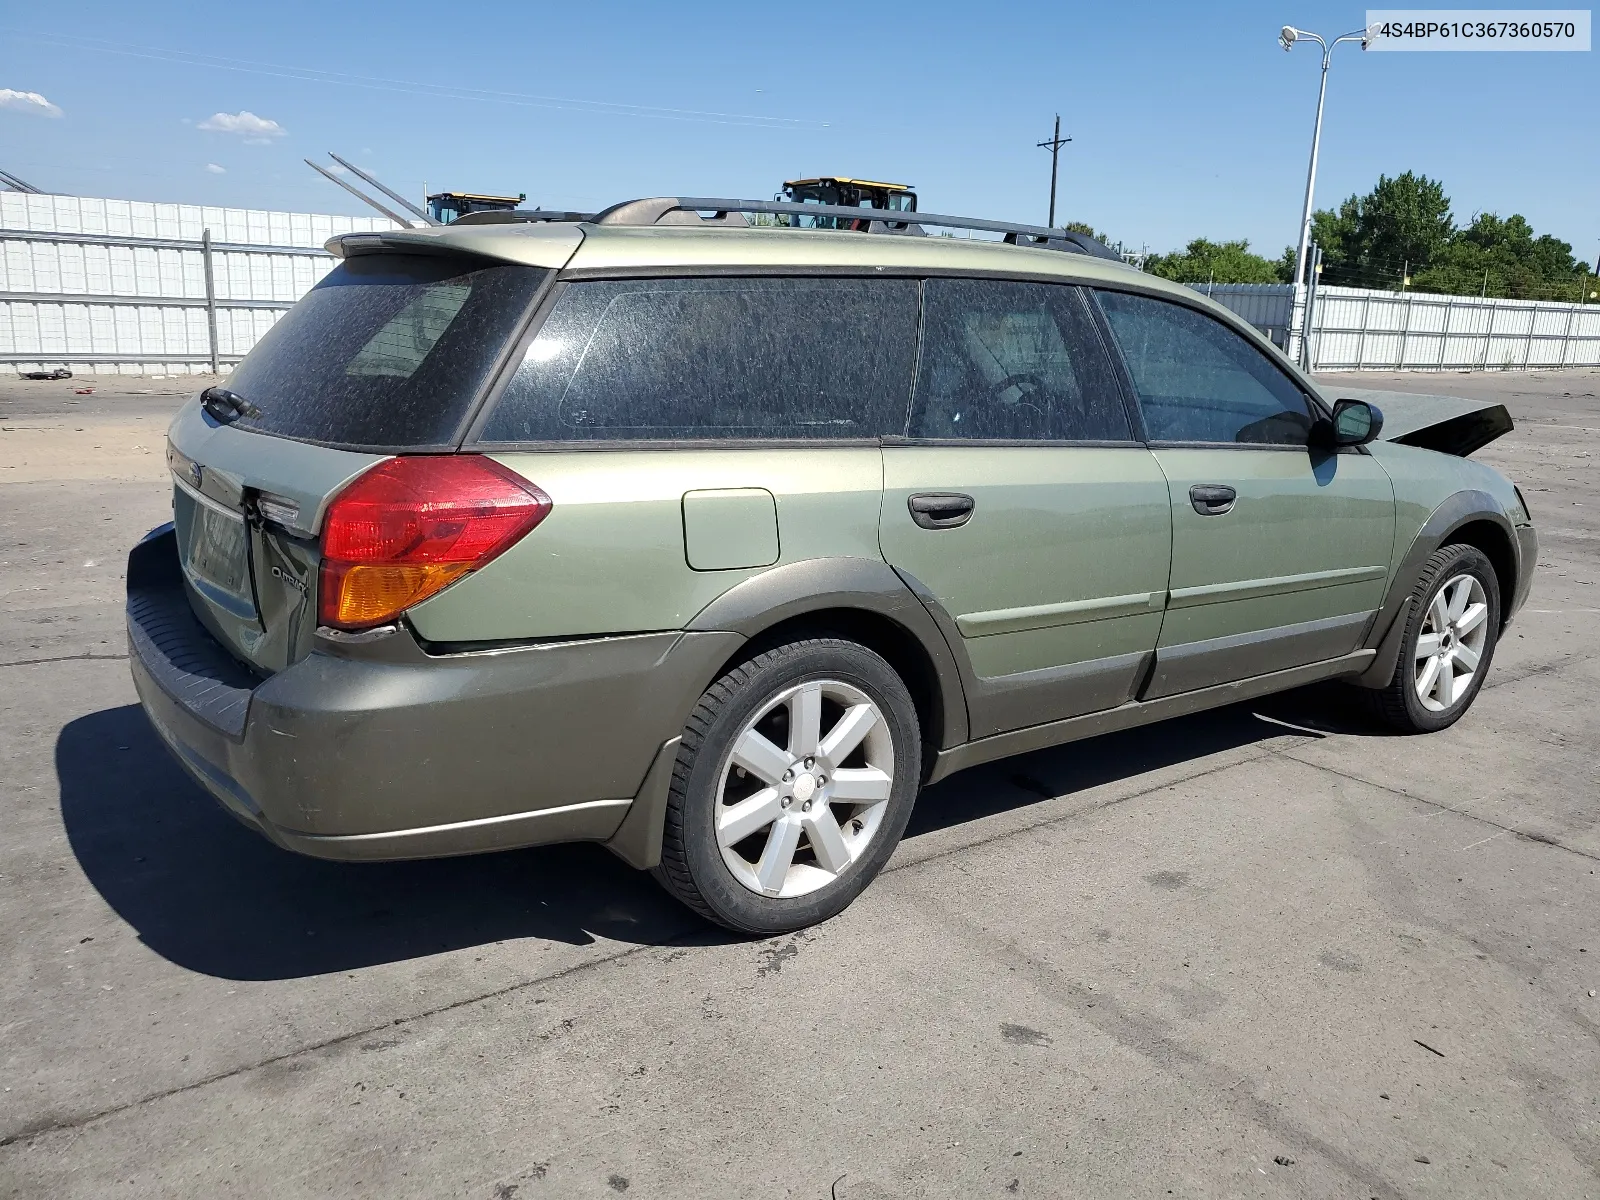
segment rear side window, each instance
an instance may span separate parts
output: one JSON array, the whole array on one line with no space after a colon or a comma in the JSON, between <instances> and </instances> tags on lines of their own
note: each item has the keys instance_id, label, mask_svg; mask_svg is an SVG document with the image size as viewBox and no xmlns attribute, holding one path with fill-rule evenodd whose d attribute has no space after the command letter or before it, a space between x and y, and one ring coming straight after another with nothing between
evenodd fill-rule
<instances>
[{"instance_id":1,"label":"rear side window","mask_svg":"<svg viewBox=\"0 0 1600 1200\"><path fill-rule=\"evenodd\" d=\"M1132 377L1150 441L1306 445L1312 420L1309 402L1293 381L1245 339L1215 319L1178 304L1116 292L1100 292L1100 301Z\"/></svg>"},{"instance_id":2,"label":"rear side window","mask_svg":"<svg viewBox=\"0 0 1600 1200\"><path fill-rule=\"evenodd\" d=\"M904 432L915 354L918 301L916 281L839 278L691 278L574 283L567 286L487 422L481 439L490 442L776 438L872 438Z\"/></svg>"},{"instance_id":3,"label":"rear side window","mask_svg":"<svg viewBox=\"0 0 1600 1200\"><path fill-rule=\"evenodd\" d=\"M1127 441L1133 436L1117 384L1078 290L1072 286L1001 281L933 279L926 284L922 357L918 373L910 436L925 438Z\"/></svg>"},{"instance_id":4,"label":"rear side window","mask_svg":"<svg viewBox=\"0 0 1600 1200\"><path fill-rule=\"evenodd\" d=\"M340 264L274 325L231 375L226 385L249 401L261 415L239 419L239 427L294 438L357 448L398 449L452 445L479 392L518 327L547 271L475 258L388 254L354 256Z\"/></svg>"}]
</instances>

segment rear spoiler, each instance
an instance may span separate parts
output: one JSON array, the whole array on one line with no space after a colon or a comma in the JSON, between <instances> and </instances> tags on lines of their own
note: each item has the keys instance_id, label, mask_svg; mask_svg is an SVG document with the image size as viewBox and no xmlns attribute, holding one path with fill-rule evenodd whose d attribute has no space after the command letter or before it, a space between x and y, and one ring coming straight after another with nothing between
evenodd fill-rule
<instances>
[{"instance_id":1,"label":"rear spoiler","mask_svg":"<svg viewBox=\"0 0 1600 1200\"><path fill-rule=\"evenodd\" d=\"M1380 439L1466 458L1514 428L1514 422L1504 404L1460 397L1366 389L1340 388L1336 397L1365 400L1382 409L1385 419Z\"/></svg>"}]
</instances>

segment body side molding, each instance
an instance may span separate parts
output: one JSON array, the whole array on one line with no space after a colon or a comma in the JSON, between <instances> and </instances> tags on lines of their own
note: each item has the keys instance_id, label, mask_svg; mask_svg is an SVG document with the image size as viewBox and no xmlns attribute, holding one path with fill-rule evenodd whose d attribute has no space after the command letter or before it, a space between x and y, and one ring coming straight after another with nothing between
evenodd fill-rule
<instances>
[{"instance_id":1,"label":"body side molding","mask_svg":"<svg viewBox=\"0 0 1600 1200\"><path fill-rule=\"evenodd\" d=\"M1372 662L1375 652L1367 648L1330 660L1151 701L1133 701L1111 709L1034 726L980 739L938 754L929 782L935 782L963 769L986 762L1222 706L1326 679L1358 674Z\"/></svg>"},{"instance_id":2,"label":"body side molding","mask_svg":"<svg viewBox=\"0 0 1600 1200\"><path fill-rule=\"evenodd\" d=\"M1152 700L1206 688L1238 678L1250 678L1340 657L1359 647L1359 640L1374 614L1368 610L1160 648L1156 652L1156 668L1144 693L1138 698Z\"/></svg>"},{"instance_id":3,"label":"body side molding","mask_svg":"<svg viewBox=\"0 0 1600 1200\"><path fill-rule=\"evenodd\" d=\"M1145 592L1133 594L964 614L955 618L955 624L964 636L977 637L1045 628L1161 610L1166 598L1166 592Z\"/></svg>"},{"instance_id":4,"label":"body side molding","mask_svg":"<svg viewBox=\"0 0 1600 1200\"><path fill-rule=\"evenodd\" d=\"M1177 608L1299 592L1381 578L1388 573L1387 563L1368 566L1334 569L1287 576L1243 580L1218 584L1171 589L1168 607Z\"/></svg>"}]
</instances>

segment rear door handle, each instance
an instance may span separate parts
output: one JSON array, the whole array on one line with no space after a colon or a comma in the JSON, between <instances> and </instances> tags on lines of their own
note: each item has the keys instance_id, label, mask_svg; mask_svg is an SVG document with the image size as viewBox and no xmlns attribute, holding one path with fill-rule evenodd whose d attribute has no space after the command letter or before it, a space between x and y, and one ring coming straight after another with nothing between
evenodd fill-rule
<instances>
[{"instance_id":1,"label":"rear door handle","mask_svg":"<svg viewBox=\"0 0 1600 1200\"><path fill-rule=\"evenodd\" d=\"M1194 510L1202 516L1224 515L1231 510L1236 500L1237 493L1233 487L1225 485L1194 485L1188 490Z\"/></svg>"},{"instance_id":2,"label":"rear door handle","mask_svg":"<svg viewBox=\"0 0 1600 1200\"><path fill-rule=\"evenodd\" d=\"M926 529L935 530L959 527L969 520L975 508L975 501L970 495L950 492L931 492L910 495L907 502L912 519L919 526Z\"/></svg>"}]
</instances>

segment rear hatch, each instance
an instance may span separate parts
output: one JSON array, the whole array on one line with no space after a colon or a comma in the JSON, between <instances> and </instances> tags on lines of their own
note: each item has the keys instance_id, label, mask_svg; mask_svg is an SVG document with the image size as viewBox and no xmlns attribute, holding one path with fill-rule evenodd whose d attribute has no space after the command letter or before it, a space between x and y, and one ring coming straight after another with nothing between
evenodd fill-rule
<instances>
[{"instance_id":1,"label":"rear hatch","mask_svg":"<svg viewBox=\"0 0 1600 1200\"><path fill-rule=\"evenodd\" d=\"M234 654L263 674L277 671L308 653L317 622L318 535L327 504L350 480L395 453L449 453L458 445L465 426L503 363L551 269L451 252L443 244L397 245L346 259L271 328L208 401L196 396L179 414L169 432L168 460L174 477L174 524L189 599L198 617ZM563 256L577 243L575 230Z\"/></svg>"}]
</instances>

